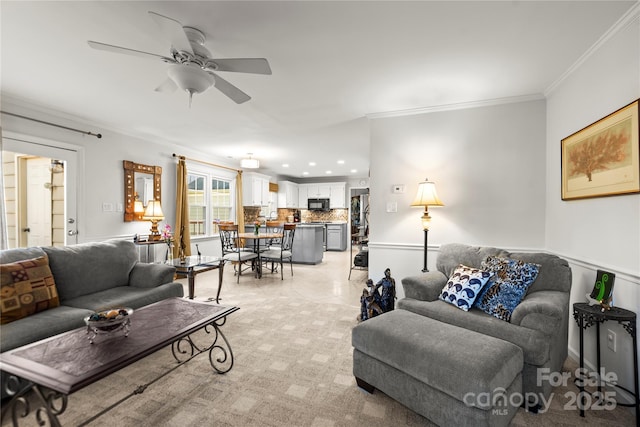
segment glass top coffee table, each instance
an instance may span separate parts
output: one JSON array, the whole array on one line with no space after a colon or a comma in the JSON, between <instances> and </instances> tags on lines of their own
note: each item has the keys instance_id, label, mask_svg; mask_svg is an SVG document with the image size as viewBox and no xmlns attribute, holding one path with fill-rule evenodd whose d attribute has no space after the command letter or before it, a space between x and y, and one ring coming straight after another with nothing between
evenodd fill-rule
<instances>
[{"instance_id":1,"label":"glass top coffee table","mask_svg":"<svg viewBox=\"0 0 640 427\"><path fill-rule=\"evenodd\" d=\"M193 299L195 292L195 276L200 273L216 269L219 269L218 280L218 288L215 301L219 304L219 298L222 286L223 275L225 260L219 257L211 256L188 256L182 261L179 259L175 259L165 262L169 265L176 267L176 274L180 277L186 277L188 280L188 286L189 290L188 295L189 299Z\"/></svg>"},{"instance_id":2,"label":"glass top coffee table","mask_svg":"<svg viewBox=\"0 0 640 427\"><path fill-rule=\"evenodd\" d=\"M133 395L141 393L146 387L201 353L209 353L210 366L219 374L227 373L233 366L233 354L229 343L220 329L226 321L226 316L238 310L238 307L228 307L181 298L170 298L135 310L130 316L131 323L128 336L120 331L98 335L91 345L86 326L5 352L0 354L0 369L11 376L6 386L13 399L2 408L2 424L10 416L15 427L21 418L31 415L41 416L44 412L51 426L60 425L57 418L66 409L67 395L77 391L169 345L178 364L148 384L141 386L128 396L87 421L91 421ZM201 330L205 332L212 343L203 347L196 344L190 335ZM25 406L26 401L39 403L40 407L33 407L33 414L27 409L34 404ZM24 380L26 384L19 384L17 378Z\"/></svg>"}]
</instances>

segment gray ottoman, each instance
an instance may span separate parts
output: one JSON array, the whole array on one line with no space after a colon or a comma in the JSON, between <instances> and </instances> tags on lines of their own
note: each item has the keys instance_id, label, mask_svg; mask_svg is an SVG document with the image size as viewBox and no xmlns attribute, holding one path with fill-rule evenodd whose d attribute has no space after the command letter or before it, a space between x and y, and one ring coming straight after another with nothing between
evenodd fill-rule
<instances>
[{"instance_id":1,"label":"gray ottoman","mask_svg":"<svg viewBox=\"0 0 640 427\"><path fill-rule=\"evenodd\" d=\"M511 343L441 322L402 309L392 311L365 321L355 327L352 332L353 358L353 372L359 386L371 393L376 388L409 408L441 426L507 426L521 404L523 355L521 348Z\"/></svg>"}]
</instances>

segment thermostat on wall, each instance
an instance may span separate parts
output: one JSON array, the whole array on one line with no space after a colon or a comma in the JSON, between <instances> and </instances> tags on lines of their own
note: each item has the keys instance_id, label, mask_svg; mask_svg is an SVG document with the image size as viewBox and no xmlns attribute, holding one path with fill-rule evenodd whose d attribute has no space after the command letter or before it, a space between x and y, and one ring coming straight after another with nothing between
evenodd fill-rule
<instances>
[{"instance_id":1,"label":"thermostat on wall","mask_svg":"<svg viewBox=\"0 0 640 427\"><path fill-rule=\"evenodd\" d=\"M404 193L405 191L405 185L403 185L397 184L399 185L394 185L393 188L392 192L395 193Z\"/></svg>"}]
</instances>

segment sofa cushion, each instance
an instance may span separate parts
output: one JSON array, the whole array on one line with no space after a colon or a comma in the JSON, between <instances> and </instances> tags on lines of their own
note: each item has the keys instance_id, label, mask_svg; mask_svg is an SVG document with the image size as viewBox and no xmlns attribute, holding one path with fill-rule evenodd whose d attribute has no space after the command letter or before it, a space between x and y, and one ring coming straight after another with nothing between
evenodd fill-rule
<instances>
[{"instance_id":1,"label":"sofa cushion","mask_svg":"<svg viewBox=\"0 0 640 427\"><path fill-rule=\"evenodd\" d=\"M0 266L1 287L0 292L0 324L5 324L54 307L59 306L59 300L54 279L51 270L50 271L47 255L41 257L4 264Z\"/></svg>"},{"instance_id":2,"label":"sofa cushion","mask_svg":"<svg viewBox=\"0 0 640 427\"><path fill-rule=\"evenodd\" d=\"M484 334L490 336L514 343L523 349L525 363L541 366L549 360L551 343L547 335L540 331L502 321L476 308L472 308L467 312L457 309L449 304L439 300L428 302L405 298L398 301L397 308L407 310L427 317Z\"/></svg>"},{"instance_id":3,"label":"sofa cushion","mask_svg":"<svg viewBox=\"0 0 640 427\"><path fill-rule=\"evenodd\" d=\"M555 255L540 253L511 253L509 258L517 259L529 263L539 264L543 267L539 269L538 277L528 289L528 293L543 291L553 291L570 292L572 281L572 273L568 261Z\"/></svg>"},{"instance_id":4,"label":"sofa cushion","mask_svg":"<svg viewBox=\"0 0 640 427\"><path fill-rule=\"evenodd\" d=\"M491 278L476 300L475 305L482 310L491 315L505 321L510 321L511 315L513 311L525 295L529 286L535 281L539 271L540 265L525 262L508 258L489 256L482 264L482 268L492 273Z\"/></svg>"},{"instance_id":5,"label":"sofa cushion","mask_svg":"<svg viewBox=\"0 0 640 427\"><path fill-rule=\"evenodd\" d=\"M176 268L172 266L163 264L157 264L137 263L131 271L129 281L129 285L133 287L146 288L152 288L173 281L175 274Z\"/></svg>"},{"instance_id":6,"label":"sofa cushion","mask_svg":"<svg viewBox=\"0 0 640 427\"><path fill-rule=\"evenodd\" d=\"M480 292L491 276L489 272L475 268L470 267L460 264L455 270L442 290L439 297L440 299L465 311L470 309Z\"/></svg>"},{"instance_id":7,"label":"sofa cushion","mask_svg":"<svg viewBox=\"0 0 640 427\"><path fill-rule=\"evenodd\" d=\"M436 263L437 269L443 273L446 277L450 277L455 269L460 263L470 267L481 268L481 263L489 255L504 257L510 253L500 248L472 246L457 243L443 244L439 251Z\"/></svg>"},{"instance_id":8,"label":"sofa cushion","mask_svg":"<svg viewBox=\"0 0 640 427\"><path fill-rule=\"evenodd\" d=\"M75 308L62 305L51 309L31 315L18 321L2 325L2 332L0 335L0 351L4 352L54 335L85 326L83 318L93 312L87 309Z\"/></svg>"},{"instance_id":9,"label":"sofa cushion","mask_svg":"<svg viewBox=\"0 0 640 427\"><path fill-rule=\"evenodd\" d=\"M43 249L49 257L50 268L54 275L61 303L65 304L66 300L120 286L128 285L130 273L137 261L138 257L134 243L126 240L112 240L104 242L94 242L62 247L44 247Z\"/></svg>"},{"instance_id":10,"label":"sofa cushion","mask_svg":"<svg viewBox=\"0 0 640 427\"><path fill-rule=\"evenodd\" d=\"M178 282L171 282L152 288L146 288L127 286L115 287L89 295L80 296L66 301L65 304L70 306L82 308L87 308L93 311L100 311L111 308L124 306L136 309L167 298L176 297L181 297L185 294L182 284Z\"/></svg>"}]
</instances>

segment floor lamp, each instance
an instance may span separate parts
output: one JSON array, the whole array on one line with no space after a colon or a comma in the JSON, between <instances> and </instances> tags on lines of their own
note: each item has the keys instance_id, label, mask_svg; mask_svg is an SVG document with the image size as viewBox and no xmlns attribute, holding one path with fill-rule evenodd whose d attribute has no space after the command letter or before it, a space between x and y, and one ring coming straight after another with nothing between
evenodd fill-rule
<instances>
[{"instance_id":1,"label":"floor lamp","mask_svg":"<svg viewBox=\"0 0 640 427\"><path fill-rule=\"evenodd\" d=\"M436 192L435 183L425 179L425 181L419 183L417 194L415 199L411 204L411 206L424 206L424 212L421 218L424 232L424 263L422 272L428 272L427 262L428 244L428 234L431 217L429 216L428 209L429 206L445 206L438 197Z\"/></svg>"}]
</instances>

